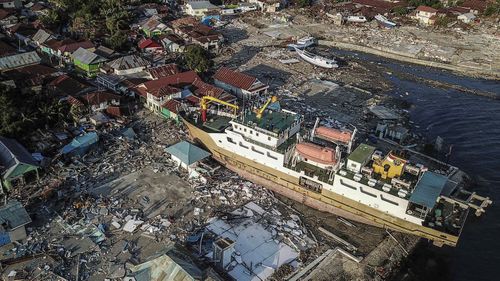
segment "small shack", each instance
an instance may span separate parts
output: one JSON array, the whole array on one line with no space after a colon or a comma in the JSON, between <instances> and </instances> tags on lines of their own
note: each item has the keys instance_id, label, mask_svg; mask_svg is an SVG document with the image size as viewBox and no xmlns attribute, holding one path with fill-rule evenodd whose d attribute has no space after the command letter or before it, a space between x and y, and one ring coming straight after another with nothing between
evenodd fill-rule
<instances>
[{"instance_id":1,"label":"small shack","mask_svg":"<svg viewBox=\"0 0 500 281\"><path fill-rule=\"evenodd\" d=\"M212 155L208 152L186 141L182 141L175 144L165 149L171 155L171 159L175 161L177 165L187 170L190 176L194 173L196 174L195 168L197 167L197 163L202 160Z\"/></svg>"},{"instance_id":2,"label":"small shack","mask_svg":"<svg viewBox=\"0 0 500 281\"><path fill-rule=\"evenodd\" d=\"M25 227L31 220L30 216L20 202L16 201L11 201L0 208L0 246L6 245L12 242L22 240L27 237Z\"/></svg>"},{"instance_id":3,"label":"small shack","mask_svg":"<svg viewBox=\"0 0 500 281\"><path fill-rule=\"evenodd\" d=\"M10 188L14 182L19 180L22 183L24 183L24 176L31 172L35 172L38 179L38 171L39 165L28 151L20 144L16 140L0 137L0 174L1 182L6 188Z\"/></svg>"}]
</instances>

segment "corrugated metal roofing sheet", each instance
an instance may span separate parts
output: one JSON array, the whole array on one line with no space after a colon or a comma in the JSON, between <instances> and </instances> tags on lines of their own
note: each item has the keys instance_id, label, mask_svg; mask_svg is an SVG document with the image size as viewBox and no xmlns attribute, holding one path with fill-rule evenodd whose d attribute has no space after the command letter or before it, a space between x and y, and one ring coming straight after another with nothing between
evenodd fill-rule
<instances>
[{"instance_id":1,"label":"corrugated metal roofing sheet","mask_svg":"<svg viewBox=\"0 0 500 281\"><path fill-rule=\"evenodd\" d=\"M250 89L257 79L256 78L243 73L232 70L226 67L222 67L214 74L213 78L220 81L233 86L239 88L247 90Z\"/></svg>"},{"instance_id":2,"label":"corrugated metal roofing sheet","mask_svg":"<svg viewBox=\"0 0 500 281\"><path fill-rule=\"evenodd\" d=\"M31 52L13 55L0 58L0 70L3 70L15 68L32 64L36 64L41 62L41 59L35 51Z\"/></svg>"},{"instance_id":3,"label":"corrugated metal roofing sheet","mask_svg":"<svg viewBox=\"0 0 500 281\"><path fill-rule=\"evenodd\" d=\"M186 141L182 141L175 144L167 148L166 147L166 151L179 159L186 165L190 165L194 163L210 156L212 154Z\"/></svg>"}]
</instances>

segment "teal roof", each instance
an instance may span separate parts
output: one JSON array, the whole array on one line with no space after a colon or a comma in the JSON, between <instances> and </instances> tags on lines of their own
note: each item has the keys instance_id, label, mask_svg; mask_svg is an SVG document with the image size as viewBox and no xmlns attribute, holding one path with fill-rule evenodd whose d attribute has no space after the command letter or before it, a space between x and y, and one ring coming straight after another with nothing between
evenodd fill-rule
<instances>
[{"instance_id":1,"label":"teal roof","mask_svg":"<svg viewBox=\"0 0 500 281\"><path fill-rule=\"evenodd\" d=\"M435 205L438 197L443 190L448 180L448 178L442 175L437 174L433 172L429 171L425 172L417 183L415 189L411 195L409 201L416 204L427 207L431 210Z\"/></svg>"},{"instance_id":2,"label":"teal roof","mask_svg":"<svg viewBox=\"0 0 500 281\"><path fill-rule=\"evenodd\" d=\"M190 165L210 156L212 154L186 141L182 141L167 148L166 147L166 152L167 152L176 157L180 159L185 165Z\"/></svg>"},{"instance_id":3,"label":"teal roof","mask_svg":"<svg viewBox=\"0 0 500 281\"><path fill-rule=\"evenodd\" d=\"M363 163L372 155L375 150L375 147L365 144L361 143L348 157L348 159L355 162L359 163Z\"/></svg>"}]
</instances>

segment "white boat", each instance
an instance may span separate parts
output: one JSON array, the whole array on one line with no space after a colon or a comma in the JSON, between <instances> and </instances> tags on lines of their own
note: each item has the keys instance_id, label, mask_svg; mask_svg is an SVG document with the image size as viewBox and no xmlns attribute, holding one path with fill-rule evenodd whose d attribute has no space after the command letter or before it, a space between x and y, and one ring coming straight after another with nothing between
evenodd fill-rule
<instances>
[{"instance_id":1,"label":"white boat","mask_svg":"<svg viewBox=\"0 0 500 281\"><path fill-rule=\"evenodd\" d=\"M310 36L308 36L300 39L294 44L288 44L288 48L291 50L300 49L304 49L311 46L316 45L317 42L315 38Z\"/></svg>"},{"instance_id":2,"label":"white boat","mask_svg":"<svg viewBox=\"0 0 500 281\"><path fill-rule=\"evenodd\" d=\"M375 16L375 19L383 26L387 28L392 28L396 27L397 24L393 22L388 20L385 16L379 14Z\"/></svg>"},{"instance_id":3,"label":"white boat","mask_svg":"<svg viewBox=\"0 0 500 281\"><path fill-rule=\"evenodd\" d=\"M367 19L363 16L348 16L347 19L348 22L361 23L367 22Z\"/></svg>"},{"instance_id":4,"label":"white boat","mask_svg":"<svg viewBox=\"0 0 500 281\"><path fill-rule=\"evenodd\" d=\"M330 59L319 56L306 51L295 48L295 50L300 57L306 61L312 64L325 68L330 68L328 69L336 68L338 67L337 63L334 59Z\"/></svg>"}]
</instances>

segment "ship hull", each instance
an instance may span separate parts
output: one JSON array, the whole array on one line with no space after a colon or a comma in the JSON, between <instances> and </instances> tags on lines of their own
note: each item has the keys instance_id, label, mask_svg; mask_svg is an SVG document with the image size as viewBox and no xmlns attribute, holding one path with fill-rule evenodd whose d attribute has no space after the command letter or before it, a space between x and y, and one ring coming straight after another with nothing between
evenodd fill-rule
<instances>
[{"instance_id":1,"label":"ship hull","mask_svg":"<svg viewBox=\"0 0 500 281\"><path fill-rule=\"evenodd\" d=\"M330 191L324 190L320 193L313 192L303 188L299 183L299 179L295 177L253 161L220 147L215 143L210 134L192 124L188 121L183 119L183 121L187 127L192 140L197 143L203 146L212 153L213 158L228 168L236 172L246 179L259 184L275 192L313 208L338 215L355 221L384 228L388 228L397 231L411 234L432 240L434 244L439 246L443 245L456 246L459 237L398 218Z\"/></svg>"}]
</instances>

